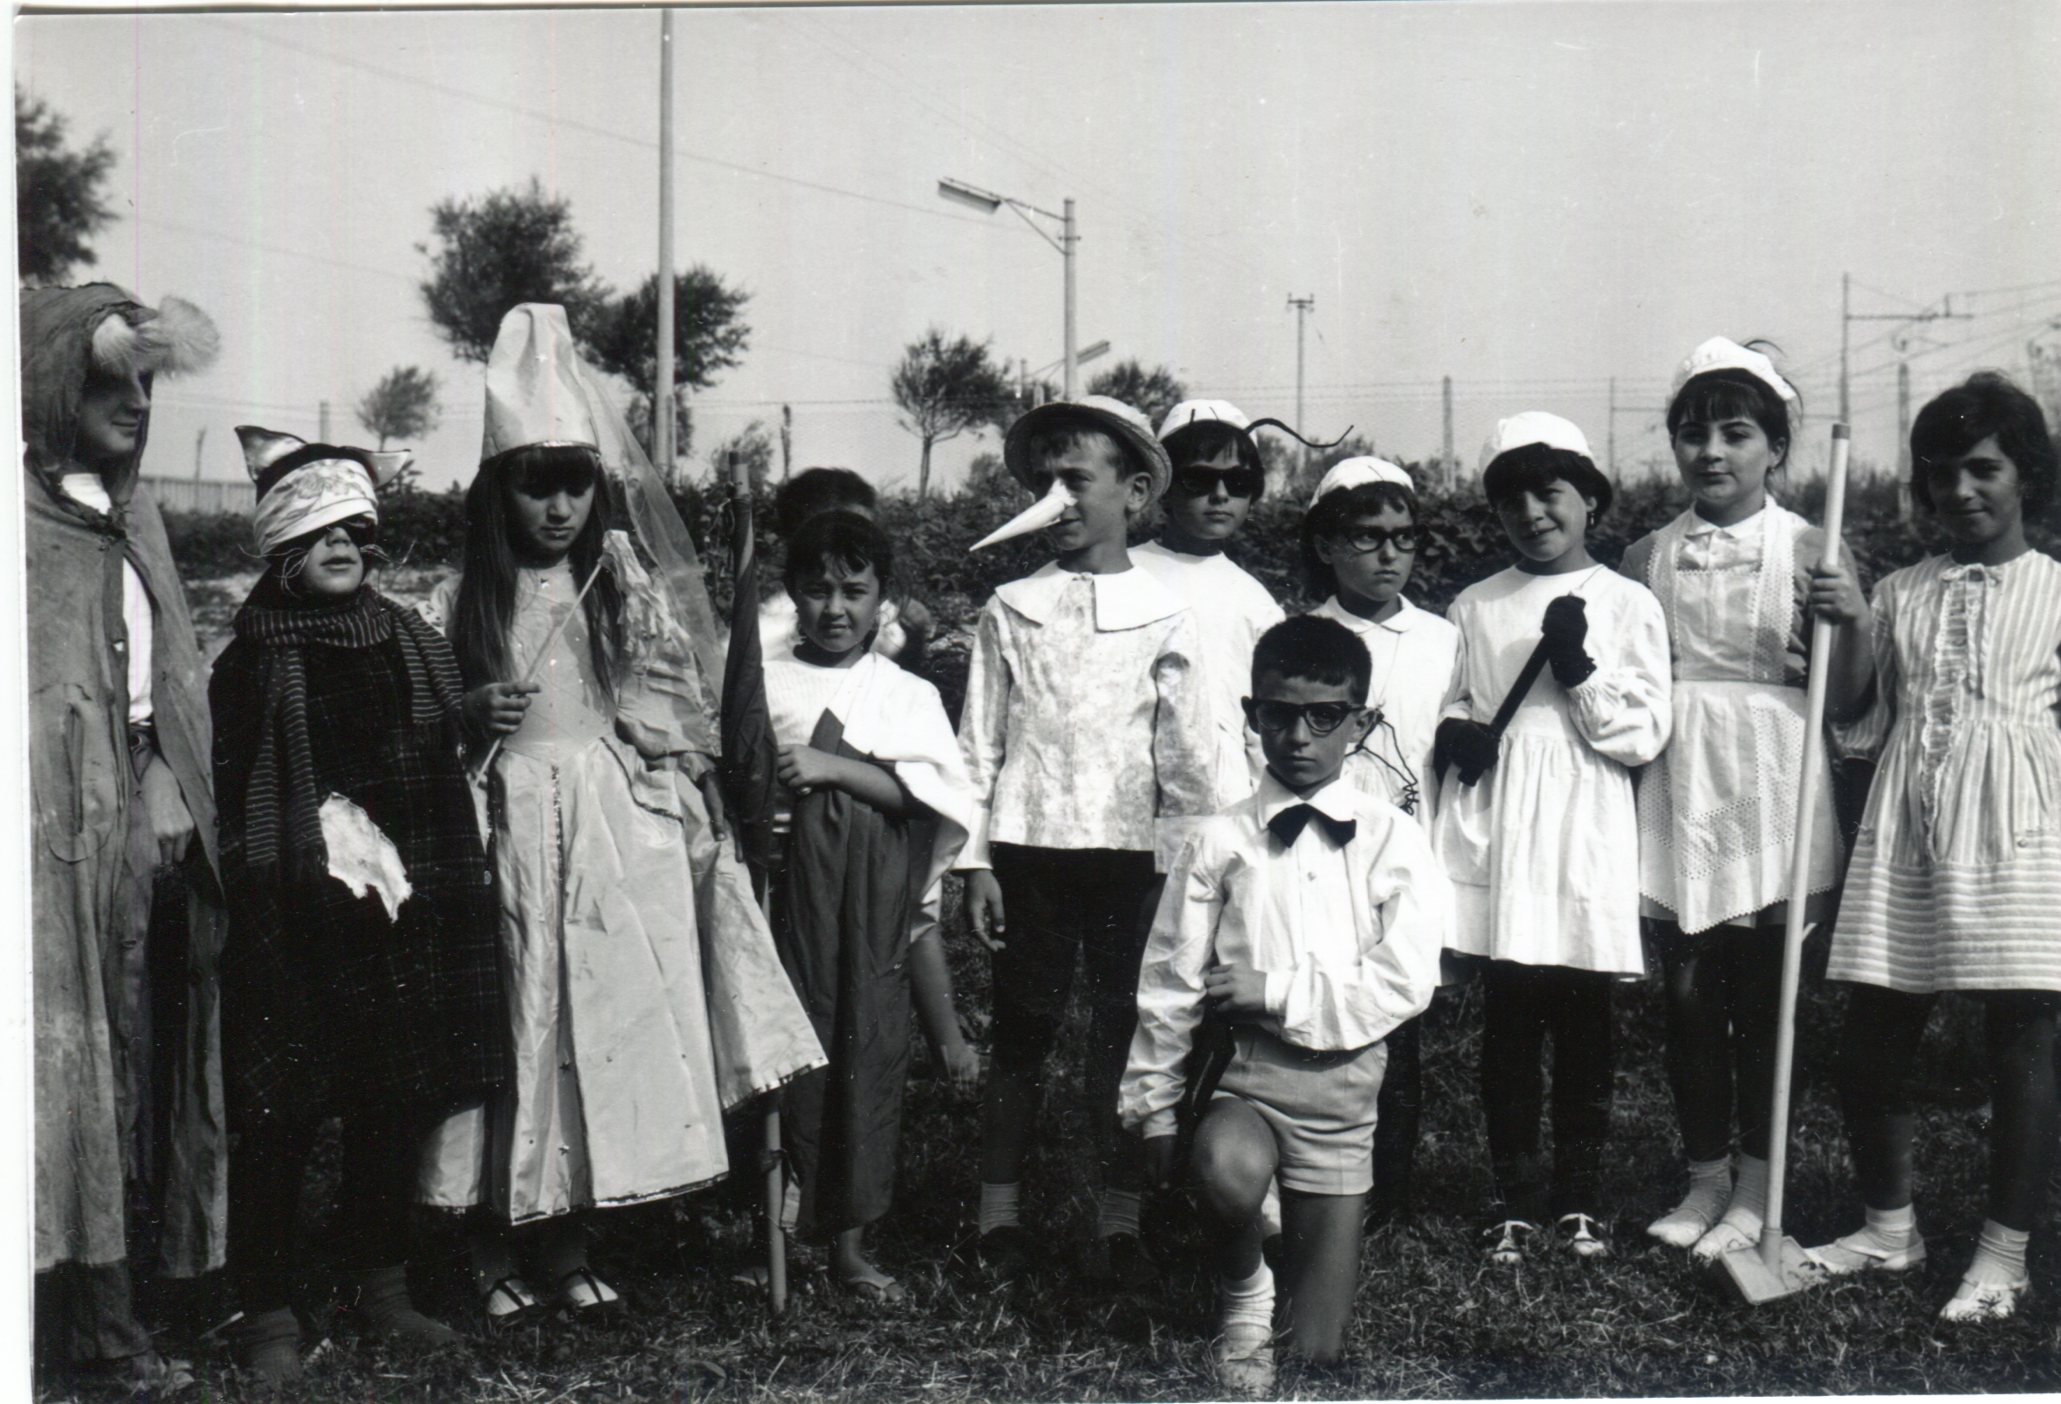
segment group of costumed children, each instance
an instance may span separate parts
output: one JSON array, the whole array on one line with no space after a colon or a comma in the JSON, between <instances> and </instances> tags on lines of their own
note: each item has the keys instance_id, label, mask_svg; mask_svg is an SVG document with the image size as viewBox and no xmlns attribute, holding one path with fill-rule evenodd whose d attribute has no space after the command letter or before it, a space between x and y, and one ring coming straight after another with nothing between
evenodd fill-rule
<instances>
[{"instance_id":1,"label":"group of costumed children","mask_svg":"<svg viewBox=\"0 0 2061 1404\"><path fill-rule=\"evenodd\" d=\"M912 1021L957 1084L983 1079L955 1015L937 916L946 869L963 873L968 926L992 955L993 1006L979 1142L978 1262L999 1279L1039 1274L1053 1250L1024 1226L1022 1192L1051 1056L1077 982L1086 1014L1080 1061L1099 1174L1089 1274L1136 1289L1159 1276L1139 1229L1147 1191L1190 1184L1210 1230L1220 1316L1212 1357L1228 1391L1267 1391L1277 1342L1320 1362L1342 1352L1366 1219L1406 1217L1422 1089L1417 1022L1443 982L1482 980L1480 1087L1495 1188L1482 1247L1492 1262L1611 1252L1603 1170L1613 1102L1613 988L1658 956L1688 1192L1646 1232L1707 1260L1758 1239L1766 1198L1779 976L1805 735L1811 620L1834 624L1828 712L1839 747L1879 762L1850 861L1843 861L1823 775L1808 871L1813 920L1843 883L1829 974L1852 985L1840 1079L1866 1224L1810 1255L1825 1273L1909 1269L1926 1254L1912 1214L1912 1063L1938 993L1977 992L1987 1005L1993 1102L1988 1220L1947 1319L2012 1315L2057 1133L2053 1045L2061 960L2050 917L2061 897L2061 565L2027 548L2023 521L2052 497L2056 458L2037 405L1999 376L1978 376L1930 403L1912 427L1913 491L1954 545L1862 594L1850 564L1768 491L1797 444L1799 401L1768 356L1720 337L1680 365L1666 422L1691 507L1605 568L1585 545L1613 492L1574 424L1536 411L1498 422L1480 468L1514 563L1462 590L1443 619L1404 598L1425 528L1409 473L1366 456L1330 468L1302 520L1303 563L1325 602L1294 620L1224 552L1265 487L1254 424L1224 401L1186 401L1157 426L1098 396L1035 408L1007 432L1005 465L1036 501L989 541L1042 530L1057 559L996 589L979 612L960 726L915 673L932 621L896 590L895 551L857 474L815 468L781 491L784 590L759 627L789 849L762 914L717 787L714 683L725 662L691 540L556 306L511 310L488 362L484 458L468 492L462 569L416 611L377 593L379 489L401 457L239 430L257 489L256 542L267 563L213 672L214 788L229 931L221 962L235 1343L245 1364L278 1381L302 1369L292 1223L320 1122L342 1118L341 1253L365 1330L414 1345L456 1338L409 1300L408 1204L466 1210L473 1278L490 1321L618 1302L586 1251L589 1212L694 1191L733 1168L723 1112L779 1088L793 1227L828 1246L831 1281L870 1300L904 1295L866 1255L863 1232L890 1210ZM1159 540L1127 543L1159 503ZM1552 1152L1542 1151L1550 1043Z\"/></svg>"}]
</instances>

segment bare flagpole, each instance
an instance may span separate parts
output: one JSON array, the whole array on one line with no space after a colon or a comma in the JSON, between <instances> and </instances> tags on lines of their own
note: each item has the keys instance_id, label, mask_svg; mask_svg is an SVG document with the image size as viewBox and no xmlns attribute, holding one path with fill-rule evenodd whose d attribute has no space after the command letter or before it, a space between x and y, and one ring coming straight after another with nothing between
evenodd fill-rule
<instances>
[{"instance_id":1,"label":"bare flagpole","mask_svg":"<svg viewBox=\"0 0 2061 1404\"><path fill-rule=\"evenodd\" d=\"M652 402L652 456L669 488L673 483L676 461L674 438L674 219L674 91L673 12L669 9L662 11L660 67L659 240L656 291L657 324L656 365Z\"/></svg>"}]
</instances>

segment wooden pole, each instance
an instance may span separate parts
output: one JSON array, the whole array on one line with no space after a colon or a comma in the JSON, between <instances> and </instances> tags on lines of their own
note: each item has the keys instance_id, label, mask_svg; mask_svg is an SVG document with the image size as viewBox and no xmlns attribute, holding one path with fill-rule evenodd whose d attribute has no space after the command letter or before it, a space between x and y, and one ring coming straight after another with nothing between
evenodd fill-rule
<instances>
[{"instance_id":1,"label":"wooden pole","mask_svg":"<svg viewBox=\"0 0 2061 1404\"><path fill-rule=\"evenodd\" d=\"M673 15L669 9L662 12L660 67L659 237L657 284L656 371L653 390L653 457L665 483L671 487L675 473L674 357L675 335L674 246Z\"/></svg>"},{"instance_id":2,"label":"wooden pole","mask_svg":"<svg viewBox=\"0 0 2061 1404\"><path fill-rule=\"evenodd\" d=\"M1818 774L1824 753L1824 726L1834 629L1832 622L1821 617L1813 620L1807 689L1803 765L1792 851L1775 1054L1775 1078L1770 1116L1769 1179L1760 1254L1770 1272L1779 1272L1784 1234L1782 1229L1795 1032L1795 1012L1805 931ZM1827 472L1824 528L1826 559L1837 562L1845 555L1841 538L1850 446L1848 424L1832 425L1831 461Z\"/></svg>"}]
</instances>

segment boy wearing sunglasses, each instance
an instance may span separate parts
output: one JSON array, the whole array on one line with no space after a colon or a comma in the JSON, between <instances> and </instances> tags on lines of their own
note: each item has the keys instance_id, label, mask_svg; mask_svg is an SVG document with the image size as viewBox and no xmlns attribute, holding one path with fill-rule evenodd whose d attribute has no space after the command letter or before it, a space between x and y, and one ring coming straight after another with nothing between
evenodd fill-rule
<instances>
[{"instance_id":1,"label":"boy wearing sunglasses","mask_svg":"<svg viewBox=\"0 0 2061 1404\"><path fill-rule=\"evenodd\" d=\"M1130 556L1189 605L1201 642L1201 682L1214 742L1217 787L1226 798L1242 797L1256 785L1264 765L1256 737L1248 733L1240 705L1254 645L1261 633L1284 618L1283 610L1263 584L1225 555L1225 546L1237 535L1264 489L1264 472L1251 421L1231 403L1214 400L1188 400L1171 409L1156 431L1173 467L1171 486L1162 500L1163 524L1158 540L1133 548Z\"/></svg>"},{"instance_id":2,"label":"boy wearing sunglasses","mask_svg":"<svg viewBox=\"0 0 2061 1404\"><path fill-rule=\"evenodd\" d=\"M1149 940L1138 995L1139 1020L1119 1101L1124 1123L1141 1128L1151 1178L1163 1189L1174 1180L1177 1108L1184 1098L1190 1051L1228 1025L1229 1057L1196 1118L1190 1167L1214 1233L1220 1316L1214 1359L1227 1394L1265 1395L1273 1384L1274 1273L1262 1256L1261 1202L1277 1176L1282 1190L1281 1317L1292 1350L1320 1363L1338 1357L1355 1290L1364 1202L1373 1180L1375 1109L1388 1055L1384 1039L1426 1007L1438 982L1439 954L1452 928L1452 891L1422 829L1384 797L1360 791L1340 777L1346 756L1369 732L1369 654L1353 633L1334 621L1304 615L1268 629L1255 646L1246 710L1267 763L1257 793L1197 826L1173 865Z\"/></svg>"},{"instance_id":3,"label":"boy wearing sunglasses","mask_svg":"<svg viewBox=\"0 0 2061 1404\"><path fill-rule=\"evenodd\" d=\"M1365 740L1346 757L1345 777L1358 787L1387 797L1428 827L1435 785L1431 782L1433 746L1445 694L1456 664L1460 635L1451 623L1410 603L1401 593L1411 578L1421 541L1417 498L1408 472L1383 459L1355 456L1332 467L1321 480L1303 524L1303 561L1313 589L1328 596L1312 615L1338 621L1361 639L1372 659L1369 699L1374 721ZM1376 1225L1405 1222L1411 1214L1411 1186L1420 1117L1422 1083L1419 1027L1414 1020L1391 1035L1377 1131L1371 1216Z\"/></svg>"}]
</instances>

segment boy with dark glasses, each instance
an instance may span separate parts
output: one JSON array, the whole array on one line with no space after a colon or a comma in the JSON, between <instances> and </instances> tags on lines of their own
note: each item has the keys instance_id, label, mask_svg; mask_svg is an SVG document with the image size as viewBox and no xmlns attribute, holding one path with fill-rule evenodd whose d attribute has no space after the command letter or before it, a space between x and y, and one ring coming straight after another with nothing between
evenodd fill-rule
<instances>
[{"instance_id":1,"label":"boy with dark glasses","mask_svg":"<svg viewBox=\"0 0 2061 1404\"><path fill-rule=\"evenodd\" d=\"M1257 784L1263 765L1256 737L1248 732L1239 706L1256 639L1285 615L1265 586L1223 553L1264 491L1264 472L1251 420L1226 401L1188 400L1174 407L1160 424L1157 435L1174 465L1170 489L1162 500L1162 527L1157 540L1132 549L1131 558L1189 604L1202 644L1202 693L1213 733L1216 783L1226 799L1244 796Z\"/></svg>"},{"instance_id":2,"label":"boy with dark glasses","mask_svg":"<svg viewBox=\"0 0 2061 1404\"><path fill-rule=\"evenodd\" d=\"M1214 1088L1198 1086L1190 1165L1214 1238L1220 1321L1213 1359L1226 1395L1265 1396L1272 1391L1274 1323L1277 1313L1291 1350L1321 1363L1337 1359L1354 1296L1365 1198L1373 1182L1376 1111L1392 1034L1430 1003L1453 918L1453 893L1422 829L1381 795L1356 789L1340 775L1345 759L1371 727L1368 650L1336 621L1303 616L1268 629L1255 646L1246 710L1267 763L1257 793L1197 826L1171 868L1142 966L1135 1033L1119 1102L1124 1124L1141 1129L1152 1179L1165 1188L1177 1172L1175 1135L1192 1062L1221 1070ZM1278 1314L1274 1270L1263 1257L1263 1202L1278 1176L1284 1229ZM1219 1056L1190 1060L1191 1050L1215 1045Z\"/></svg>"}]
</instances>

